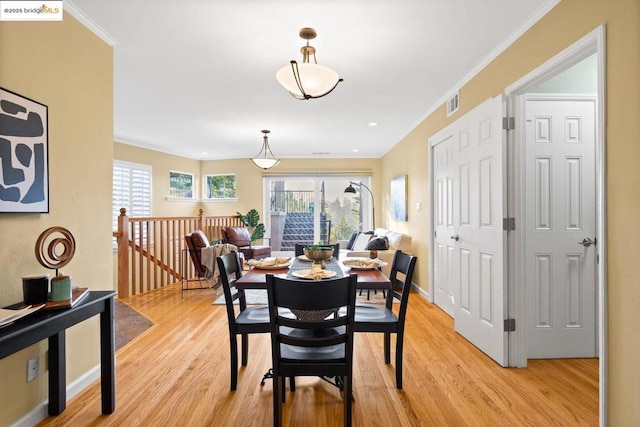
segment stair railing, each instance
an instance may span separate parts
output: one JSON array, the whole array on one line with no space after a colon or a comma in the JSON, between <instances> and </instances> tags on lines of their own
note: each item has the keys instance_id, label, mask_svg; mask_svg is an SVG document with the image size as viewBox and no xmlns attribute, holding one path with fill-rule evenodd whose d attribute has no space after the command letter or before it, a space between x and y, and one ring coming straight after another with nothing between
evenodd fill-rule
<instances>
[{"instance_id":1,"label":"stair railing","mask_svg":"<svg viewBox=\"0 0 640 427\"><path fill-rule=\"evenodd\" d=\"M112 233L117 242L117 266L118 298L123 298L161 288L179 281L184 277L191 277L195 272L189 257L183 256L186 249L184 236L197 229L202 230L210 240L222 237L221 228L228 226L243 226L238 216L204 216L204 210L200 209L197 217L139 217L135 218L127 216L126 209L122 207L118 221L118 229Z\"/></svg>"}]
</instances>

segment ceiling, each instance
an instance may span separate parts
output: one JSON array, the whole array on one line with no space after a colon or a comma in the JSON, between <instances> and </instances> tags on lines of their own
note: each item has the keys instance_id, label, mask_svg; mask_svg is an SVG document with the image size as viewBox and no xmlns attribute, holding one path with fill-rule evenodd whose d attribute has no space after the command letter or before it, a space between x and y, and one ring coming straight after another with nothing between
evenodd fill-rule
<instances>
[{"instance_id":1,"label":"ceiling","mask_svg":"<svg viewBox=\"0 0 640 427\"><path fill-rule=\"evenodd\" d=\"M475 73L556 4L558 0L194 0L144 2L140 0L66 0L65 9L107 41L114 44L114 137L115 141L196 159L250 158L259 152L262 142L261 129L271 129L269 140L273 153L280 158L380 158ZM300 47L306 43L297 35L301 27L314 27L319 35L311 43L317 50L317 63L334 68L344 80L330 95L320 99L297 101L275 80L275 72L293 59L301 61Z\"/></svg>"}]
</instances>

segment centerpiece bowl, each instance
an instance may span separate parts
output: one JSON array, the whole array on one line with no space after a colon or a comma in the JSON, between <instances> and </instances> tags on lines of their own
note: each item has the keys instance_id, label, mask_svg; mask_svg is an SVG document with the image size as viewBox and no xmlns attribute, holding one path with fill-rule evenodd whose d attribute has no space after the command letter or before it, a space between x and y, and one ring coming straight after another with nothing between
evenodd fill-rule
<instances>
[{"instance_id":1,"label":"centerpiece bowl","mask_svg":"<svg viewBox=\"0 0 640 427\"><path fill-rule=\"evenodd\" d=\"M330 259L333 255L333 248L324 246L309 246L304 248L304 255L315 262L318 262Z\"/></svg>"}]
</instances>

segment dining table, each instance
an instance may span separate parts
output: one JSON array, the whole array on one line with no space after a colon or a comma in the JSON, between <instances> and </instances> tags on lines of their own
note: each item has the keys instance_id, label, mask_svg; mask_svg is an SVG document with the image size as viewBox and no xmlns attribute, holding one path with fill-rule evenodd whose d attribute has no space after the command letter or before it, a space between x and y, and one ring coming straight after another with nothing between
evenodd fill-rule
<instances>
[{"instance_id":1,"label":"dining table","mask_svg":"<svg viewBox=\"0 0 640 427\"><path fill-rule=\"evenodd\" d=\"M296 256L289 265L281 268L269 267L253 267L247 271L243 271L243 275L235 283L236 288L243 290L248 289L266 289L266 275L271 274L292 279L300 279L294 275L295 272L311 268L312 263L300 259ZM334 271L337 273L331 278L340 278L352 273L357 274L357 289L378 289L385 290L391 288L391 282L388 277L377 268L360 269L347 266L334 258L325 261L325 268L329 271Z\"/></svg>"}]
</instances>

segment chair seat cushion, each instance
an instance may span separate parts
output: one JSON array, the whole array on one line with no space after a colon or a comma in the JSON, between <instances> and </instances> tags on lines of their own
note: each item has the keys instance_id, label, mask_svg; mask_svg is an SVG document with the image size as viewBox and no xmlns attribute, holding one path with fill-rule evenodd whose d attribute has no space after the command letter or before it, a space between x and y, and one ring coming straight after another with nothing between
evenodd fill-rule
<instances>
[{"instance_id":1,"label":"chair seat cushion","mask_svg":"<svg viewBox=\"0 0 640 427\"><path fill-rule=\"evenodd\" d=\"M268 327L269 319L269 313L267 305L260 305L258 306L249 306L237 316L236 321L237 324L244 324L265 323Z\"/></svg>"},{"instance_id":2,"label":"chair seat cushion","mask_svg":"<svg viewBox=\"0 0 640 427\"><path fill-rule=\"evenodd\" d=\"M281 344L281 354L283 362L290 361L298 363L324 361L337 361L345 358L345 345L341 344L324 347L315 347L311 348L294 346L285 344ZM303 330L297 329L288 329L285 334L293 337L308 338L315 337L318 331ZM322 330L322 337L333 335L338 335L344 333L344 327L340 328L335 328L331 330Z\"/></svg>"},{"instance_id":3,"label":"chair seat cushion","mask_svg":"<svg viewBox=\"0 0 640 427\"><path fill-rule=\"evenodd\" d=\"M355 322L365 322L388 323L397 323L398 319L394 312L388 309L384 306L378 306L370 304L357 304L355 310Z\"/></svg>"}]
</instances>

